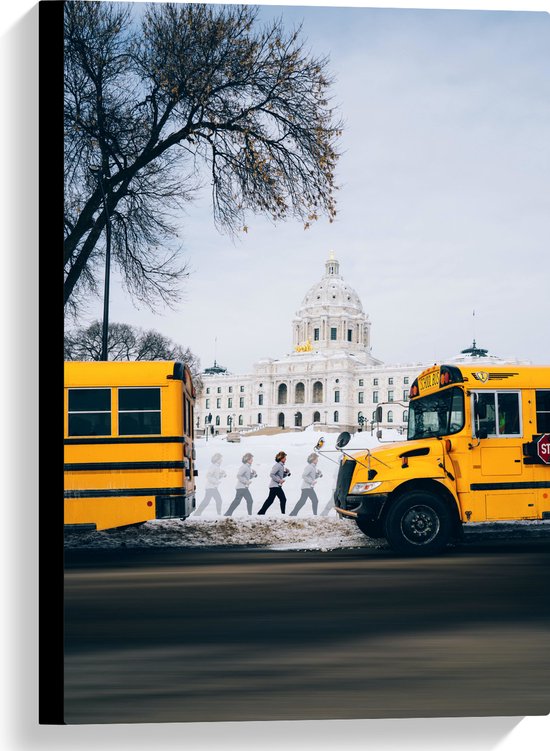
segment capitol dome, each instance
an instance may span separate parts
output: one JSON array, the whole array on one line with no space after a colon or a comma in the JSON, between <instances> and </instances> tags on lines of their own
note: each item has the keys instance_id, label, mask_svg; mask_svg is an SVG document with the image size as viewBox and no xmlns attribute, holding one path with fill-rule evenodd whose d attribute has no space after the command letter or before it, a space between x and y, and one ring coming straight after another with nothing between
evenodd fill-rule
<instances>
[{"instance_id":1,"label":"capitol dome","mask_svg":"<svg viewBox=\"0 0 550 751\"><path fill-rule=\"evenodd\" d=\"M363 309L361 301L356 291L345 282L339 271L339 263L332 254L325 263L326 271L322 279L311 287L304 297L300 308L297 312L298 316L307 315L321 308L329 309L334 307L345 309L350 315L359 314L363 315Z\"/></svg>"},{"instance_id":2,"label":"capitol dome","mask_svg":"<svg viewBox=\"0 0 550 751\"><path fill-rule=\"evenodd\" d=\"M313 351L322 352L342 350L358 355L370 354L370 323L357 293L341 276L338 261L331 250L329 258L325 264L325 272L322 278L308 290L293 322L293 339L295 352Z\"/></svg>"}]
</instances>

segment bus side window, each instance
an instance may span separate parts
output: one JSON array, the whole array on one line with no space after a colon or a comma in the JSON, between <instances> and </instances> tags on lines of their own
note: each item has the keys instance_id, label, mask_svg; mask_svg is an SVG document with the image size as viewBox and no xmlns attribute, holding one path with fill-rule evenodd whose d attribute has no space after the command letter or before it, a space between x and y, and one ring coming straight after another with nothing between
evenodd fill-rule
<instances>
[{"instance_id":1,"label":"bus side window","mask_svg":"<svg viewBox=\"0 0 550 751\"><path fill-rule=\"evenodd\" d=\"M475 396L476 435L480 435L480 432L484 432L488 435L496 435L496 423L495 396L494 392L478 392Z\"/></svg>"},{"instance_id":2,"label":"bus side window","mask_svg":"<svg viewBox=\"0 0 550 751\"><path fill-rule=\"evenodd\" d=\"M546 433L550 433L550 390L536 390L536 429L538 434Z\"/></svg>"},{"instance_id":3,"label":"bus side window","mask_svg":"<svg viewBox=\"0 0 550 751\"><path fill-rule=\"evenodd\" d=\"M519 394L515 393L497 393L498 404L499 426L499 435L520 435L519 403Z\"/></svg>"},{"instance_id":4,"label":"bus side window","mask_svg":"<svg viewBox=\"0 0 550 751\"><path fill-rule=\"evenodd\" d=\"M161 403L160 388L152 387L120 387L118 391L119 406L118 423L118 431L120 436L131 435L142 435L161 434Z\"/></svg>"},{"instance_id":5,"label":"bus side window","mask_svg":"<svg viewBox=\"0 0 550 751\"><path fill-rule=\"evenodd\" d=\"M70 388L68 394L68 435L72 437L79 436L111 436L111 390L107 388Z\"/></svg>"}]
</instances>

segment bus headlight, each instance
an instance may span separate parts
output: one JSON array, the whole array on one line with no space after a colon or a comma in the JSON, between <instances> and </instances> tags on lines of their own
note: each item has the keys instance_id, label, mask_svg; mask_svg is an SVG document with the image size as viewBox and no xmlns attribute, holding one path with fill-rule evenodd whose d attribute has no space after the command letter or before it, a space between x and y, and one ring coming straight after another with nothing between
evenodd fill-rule
<instances>
[{"instance_id":1,"label":"bus headlight","mask_svg":"<svg viewBox=\"0 0 550 751\"><path fill-rule=\"evenodd\" d=\"M355 483L351 489L350 494L354 495L355 494L359 494L369 492L377 488L381 485L381 482L362 482L360 483Z\"/></svg>"}]
</instances>

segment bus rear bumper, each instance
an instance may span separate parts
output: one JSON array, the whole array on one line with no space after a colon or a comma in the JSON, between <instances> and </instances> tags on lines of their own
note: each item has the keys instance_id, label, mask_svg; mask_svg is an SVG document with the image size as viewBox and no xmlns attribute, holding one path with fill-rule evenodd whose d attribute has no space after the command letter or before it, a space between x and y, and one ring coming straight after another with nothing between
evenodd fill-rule
<instances>
[{"instance_id":1,"label":"bus rear bumper","mask_svg":"<svg viewBox=\"0 0 550 751\"><path fill-rule=\"evenodd\" d=\"M171 519L175 518L184 519L188 517L194 508L194 497L186 497L182 495L178 496L156 496L155 501L155 519Z\"/></svg>"}]
</instances>

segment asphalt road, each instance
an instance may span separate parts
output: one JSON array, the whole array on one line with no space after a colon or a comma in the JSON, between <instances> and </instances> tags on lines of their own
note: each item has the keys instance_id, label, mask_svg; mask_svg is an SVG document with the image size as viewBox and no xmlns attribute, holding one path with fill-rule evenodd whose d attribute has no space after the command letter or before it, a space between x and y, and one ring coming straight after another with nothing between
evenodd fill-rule
<instances>
[{"instance_id":1,"label":"asphalt road","mask_svg":"<svg viewBox=\"0 0 550 751\"><path fill-rule=\"evenodd\" d=\"M546 715L550 710L550 540L536 539L527 541L489 541L454 549L444 556L414 560L375 549L287 552L252 549L212 550L68 550L65 556L65 720L67 724L459 717Z\"/></svg>"}]
</instances>

